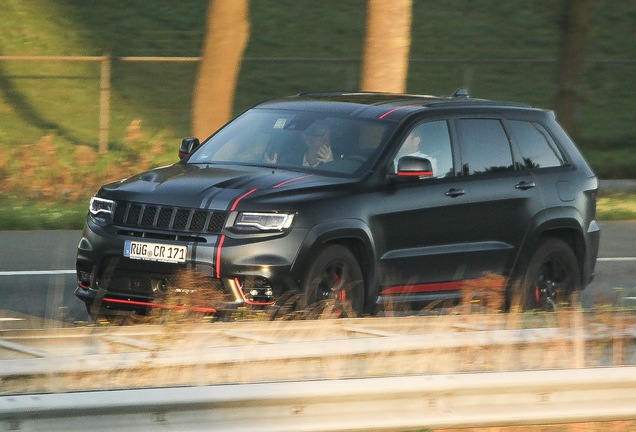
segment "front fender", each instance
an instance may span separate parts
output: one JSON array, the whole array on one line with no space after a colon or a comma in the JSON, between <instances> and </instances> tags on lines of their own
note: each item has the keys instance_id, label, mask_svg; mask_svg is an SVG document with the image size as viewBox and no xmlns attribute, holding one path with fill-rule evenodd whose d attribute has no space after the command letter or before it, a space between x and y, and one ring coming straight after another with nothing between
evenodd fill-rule
<instances>
[{"instance_id":1,"label":"front fender","mask_svg":"<svg viewBox=\"0 0 636 432\"><path fill-rule=\"evenodd\" d=\"M342 244L350 248L359 260L365 279L366 294L365 309L370 310L373 306L379 291L379 276L377 272L377 258L376 249L369 226L363 221L359 219L338 219L324 222L315 226L309 231L302 244L292 269L292 273L298 280L302 279L310 261L324 245L332 243Z\"/></svg>"}]
</instances>

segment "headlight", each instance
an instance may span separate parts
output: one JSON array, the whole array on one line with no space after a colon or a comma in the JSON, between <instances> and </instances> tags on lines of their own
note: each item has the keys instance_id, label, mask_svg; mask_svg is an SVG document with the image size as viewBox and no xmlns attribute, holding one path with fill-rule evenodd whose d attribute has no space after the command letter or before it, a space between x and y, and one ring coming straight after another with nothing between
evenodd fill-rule
<instances>
[{"instance_id":1,"label":"headlight","mask_svg":"<svg viewBox=\"0 0 636 432\"><path fill-rule=\"evenodd\" d=\"M243 212L238 214L234 226L239 227L250 227L265 231L280 231L290 227L294 216L293 214L279 213L261 213Z\"/></svg>"},{"instance_id":2,"label":"headlight","mask_svg":"<svg viewBox=\"0 0 636 432\"><path fill-rule=\"evenodd\" d=\"M114 201L96 197L92 197L90 201L89 210L92 215L97 216L100 212L108 215L113 215L115 205Z\"/></svg>"}]
</instances>

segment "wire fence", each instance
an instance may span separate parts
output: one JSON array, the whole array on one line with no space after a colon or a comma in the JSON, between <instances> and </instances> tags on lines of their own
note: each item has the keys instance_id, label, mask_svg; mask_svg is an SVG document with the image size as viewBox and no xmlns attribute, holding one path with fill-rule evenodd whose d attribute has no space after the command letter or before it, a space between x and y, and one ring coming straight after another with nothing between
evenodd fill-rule
<instances>
[{"instance_id":1,"label":"wire fence","mask_svg":"<svg viewBox=\"0 0 636 432\"><path fill-rule=\"evenodd\" d=\"M5 110L16 117L0 121L0 140L15 141L11 124L18 119L31 125L34 135L44 130L52 131L73 143L89 143L103 153L123 138L132 125L145 122L149 129L177 137L190 135L192 94L200 57L127 56L118 57L105 54L101 56L0 56L0 100L5 99ZM465 86L477 97L523 101L550 109L554 97L557 60L549 58L527 59L492 59L411 59L407 90L412 93L448 94L456 87ZM261 100L304 91L327 90L358 90L362 63L360 58L246 57L243 62L235 103L235 111L240 111ZM582 135L588 140L618 140L636 136L636 124L633 120L636 89L624 83L633 82L636 75L636 59L594 60L587 63L584 107L581 112ZM307 80L297 80L298 75Z\"/></svg>"}]
</instances>

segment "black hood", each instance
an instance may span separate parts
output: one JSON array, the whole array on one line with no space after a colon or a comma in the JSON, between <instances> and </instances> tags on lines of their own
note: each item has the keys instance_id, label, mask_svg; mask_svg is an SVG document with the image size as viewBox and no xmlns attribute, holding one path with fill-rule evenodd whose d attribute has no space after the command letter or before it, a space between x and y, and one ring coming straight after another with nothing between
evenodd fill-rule
<instances>
[{"instance_id":1,"label":"black hood","mask_svg":"<svg viewBox=\"0 0 636 432\"><path fill-rule=\"evenodd\" d=\"M238 199L249 193L251 200L270 202L273 198L285 196L284 202L293 199L302 199L301 195L308 194L314 195L322 189L332 189L351 182L353 180L296 171L291 171L268 167L241 166L235 165L199 165L178 163L167 167L159 168L116 182L103 186L97 194L101 197L114 200L193 208L226 209Z\"/></svg>"}]
</instances>

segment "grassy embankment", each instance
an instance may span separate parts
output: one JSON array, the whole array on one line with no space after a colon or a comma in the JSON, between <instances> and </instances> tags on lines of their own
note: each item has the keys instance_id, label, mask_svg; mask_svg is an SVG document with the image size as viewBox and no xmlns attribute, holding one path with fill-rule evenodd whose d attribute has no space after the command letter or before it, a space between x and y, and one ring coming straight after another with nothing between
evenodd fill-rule
<instances>
[{"instance_id":1,"label":"grassy embankment","mask_svg":"<svg viewBox=\"0 0 636 432\"><path fill-rule=\"evenodd\" d=\"M95 63L0 61L0 229L80 228L88 199L105 182L125 177L141 170L175 161L178 139L189 134L191 94L196 71L196 63L113 63L109 152L105 156L96 154L99 111L99 65ZM407 90L414 93L447 94L460 85L467 85L476 97L522 101L550 108L554 94L554 63L499 63L491 59L555 59L558 36L556 8L549 9L541 2L507 4L496 0L449 1L419 0L414 5L412 59L450 60L442 63L412 62ZM0 55L100 55L108 51L115 56L199 56L206 0L190 0L185 3L152 0L99 2L95 0L33 0L29 2L8 1L0 3ZM235 110L240 111L262 99L303 91L359 88L359 61L362 56L366 0L334 2L260 0L251 2L251 37L239 81ZM587 70L586 102L581 113L581 133L577 142L601 178L636 178L636 124L631 117L636 107L636 90L623 84L630 81L635 66L620 61L636 58L636 41L625 37L636 23L633 5L601 0L597 1L588 53L589 59L612 60L616 63L593 63ZM615 195L599 200L600 219L636 218L636 196ZM348 58L354 61L291 61L271 62L253 59L265 57L286 58Z\"/></svg>"}]
</instances>

